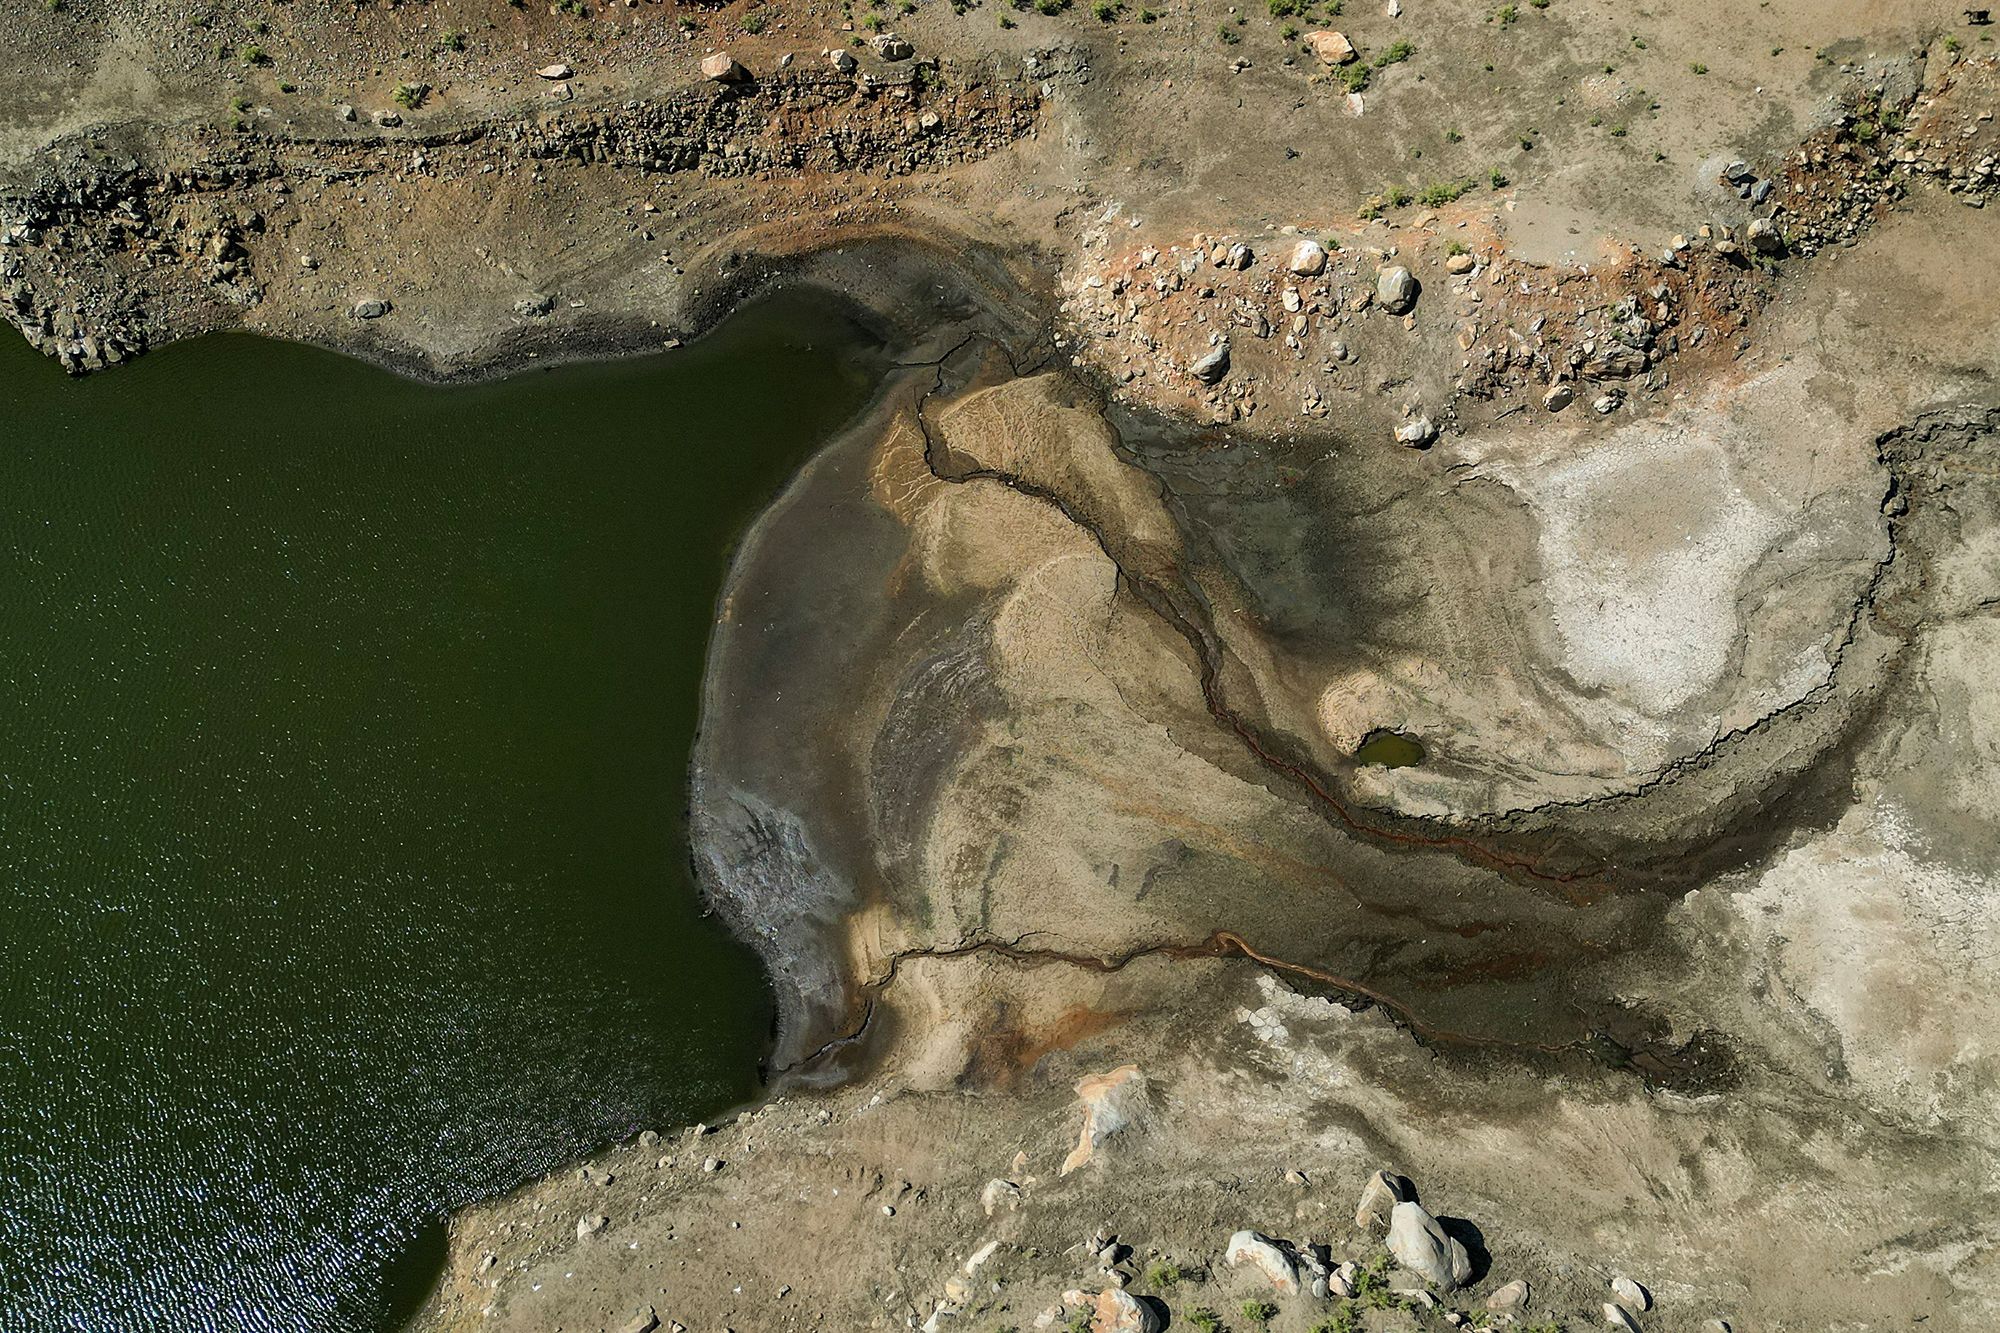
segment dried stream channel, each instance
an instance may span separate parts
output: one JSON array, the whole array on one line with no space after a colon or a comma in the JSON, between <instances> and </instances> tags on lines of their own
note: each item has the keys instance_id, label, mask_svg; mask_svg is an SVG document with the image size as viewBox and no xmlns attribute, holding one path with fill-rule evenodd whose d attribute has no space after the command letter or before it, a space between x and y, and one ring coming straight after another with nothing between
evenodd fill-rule
<instances>
[{"instance_id":1,"label":"dried stream channel","mask_svg":"<svg viewBox=\"0 0 2000 1333\"><path fill-rule=\"evenodd\" d=\"M414 1239L441 1213L642 1127L688 1121L752 1092L772 1017L754 960L695 906L678 815L716 591L732 539L804 457L864 403L887 367L878 340L803 292L750 307L710 338L670 356L549 370L470 387L427 387L318 350L226 335L170 348L117 372L74 383L12 336L0 343L0 1327L28 1329L280 1330L393 1326L430 1271Z\"/></svg>"}]
</instances>

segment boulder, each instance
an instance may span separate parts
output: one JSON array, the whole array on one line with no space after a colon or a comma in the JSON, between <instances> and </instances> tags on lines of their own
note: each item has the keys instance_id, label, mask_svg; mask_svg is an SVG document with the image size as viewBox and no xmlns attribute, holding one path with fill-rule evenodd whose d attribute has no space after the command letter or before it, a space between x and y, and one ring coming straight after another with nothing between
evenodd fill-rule
<instances>
[{"instance_id":1,"label":"boulder","mask_svg":"<svg viewBox=\"0 0 2000 1333\"><path fill-rule=\"evenodd\" d=\"M1622 344L1612 343L1602 348L1584 363L1583 370L1586 375L1594 379L1625 378L1643 373L1648 363L1645 352Z\"/></svg>"},{"instance_id":2,"label":"boulder","mask_svg":"<svg viewBox=\"0 0 2000 1333\"><path fill-rule=\"evenodd\" d=\"M1445 1232L1436 1219L1417 1203L1408 1201L1397 1203L1392 1211L1387 1247L1399 1265L1443 1290L1451 1290L1463 1285L1470 1279L1472 1271L1471 1259L1463 1245Z\"/></svg>"},{"instance_id":3,"label":"boulder","mask_svg":"<svg viewBox=\"0 0 2000 1333\"><path fill-rule=\"evenodd\" d=\"M1248 1265L1264 1275L1274 1288L1286 1294L1296 1294L1299 1290L1297 1266L1290 1254L1275 1241L1255 1231L1241 1230L1231 1236L1225 1252L1225 1262L1232 1268Z\"/></svg>"},{"instance_id":4,"label":"boulder","mask_svg":"<svg viewBox=\"0 0 2000 1333\"><path fill-rule=\"evenodd\" d=\"M1417 449L1427 448L1435 441L1437 434L1435 427L1427 417L1419 417L1398 427L1395 433L1396 440L1404 446Z\"/></svg>"},{"instance_id":5,"label":"boulder","mask_svg":"<svg viewBox=\"0 0 2000 1333\"><path fill-rule=\"evenodd\" d=\"M1376 1170L1365 1184L1355 1216L1355 1225L1361 1227L1387 1223L1396 1204L1404 1201L1407 1195L1400 1179L1385 1170Z\"/></svg>"},{"instance_id":6,"label":"boulder","mask_svg":"<svg viewBox=\"0 0 2000 1333\"><path fill-rule=\"evenodd\" d=\"M1400 315L1412 309L1418 297L1419 287L1416 279L1406 267L1396 265L1380 271L1374 297L1388 313Z\"/></svg>"},{"instance_id":7,"label":"boulder","mask_svg":"<svg viewBox=\"0 0 2000 1333\"><path fill-rule=\"evenodd\" d=\"M725 52L717 52L707 56L702 60L700 68L703 75L713 81L726 84L741 83L749 78L748 70Z\"/></svg>"},{"instance_id":8,"label":"boulder","mask_svg":"<svg viewBox=\"0 0 2000 1333\"><path fill-rule=\"evenodd\" d=\"M829 52L829 62L834 70L843 75L852 75L858 67L858 61L852 53L844 49L840 49Z\"/></svg>"},{"instance_id":9,"label":"boulder","mask_svg":"<svg viewBox=\"0 0 2000 1333\"><path fill-rule=\"evenodd\" d=\"M1531 1300L1531 1289L1529 1283L1522 1279L1516 1279L1488 1294L1484 1308L1493 1313L1512 1313L1527 1309Z\"/></svg>"},{"instance_id":10,"label":"boulder","mask_svg":"<svg viewBox=\"0 0 2000 1333\"><path fill-rule=\"evenodd\" d=\"M1105 1289L1096 1299L1089 1327L1092 1333L1162 1333L1165 1323L1153 1303L1137 1298L1116 1286Z\"/></svg>"},{"instance_id":11,"label":"boulder","mask_svg":"<svg viewBox=\"0 0 2000 1333\"><path fill-rule=\"evenodd\" d=\"M1453 275L1462 275L1470 272L1476 265L1476 258L1470 253L1462 252L1448 256L1445 262L1446 271Z\"/></svg>"},{"instance_id":12,"label":"boulder","mask_svg":"<svg viewBox=\"0 0 2000 1333\"><path fill-rule=\"evenodd\" d=\"M1558 384L1550 387L1542 397L1543 407L1549 412L1560 412L1572 403L1575 397L1574 388L1568 384Z\"/></svg>"},{"instance_id":13,"label":"boulder","mask_svg":"<svg viewBox=\"0 0 2000 1333\"><path fill-rule=\"evenodd\" d=\"M1625 1333L1640 1333L1639 1326L1633 1316L1620 1305L1607 1302L1602 1307L1604 1318L1608 1325Z\"/></svg>"},{"instance_id":14,"label":"boulder","mask_svg":"<svg viewBox=\"0 0 2000 1333\"><path fill-rule=\"evenodd\" d=\"M358 301L352 306L351 313L354 318L364 320L376 319L386 314L391 308L391 303L385 300L371 298Z\"/></svg>"},{"instance_id":15,"label":"boulder","mask_svg":"<svg viewBox=\"0 0 2000 1333\"><path fill-rule=\"evenodd\" d=\"M1349 39L1341 32L1330 30L1319 30L1307 34L1303 40L1307 49L1325 65L1336 66L1349 64L1358 58L1358 53Z\"/></svg>"},{"instance_id":16,"label":"boulder","mask_svg":"<svg viewBox=\"0 0 2000 1333\"><path fill-rule=\"evenodd\" d=\"M1084 1112L1078 1143L1061 1165L1059 1174L1066 1175L1090 1161L1098 1147L1108 1138L1123 1131L1144 1118L1148 1096L1147 1081L1137 1066L1127 1064L1102 1074L1088 1076L1076 1083L1076 1091Z\"/></svg>"},{"instance_id":17,"label":"boulder","mask_svg":"<svg viewBox=\"0 0 2000 1333\"><path fill-rule=\"evenodd\" d=\"M1621 1304L1642 1314L1651 1308L1652 1302L1650 1294L1644 1287L1631 1279L1622 1275L1611 1279L1610 1288Z\"/></svg>"},{"instance_id":18,"label":"boulder","mask_svg":"<svg viewBox=\"0 0 2000 1333\"><path fill-rule=\"evenodd\" d=\"M908 40L896 34L884 33L874 39L875 49L882 59L893 62L909 59L914 53L914 48Z\"/></svg>"},{"instance_id":19,"label":"boulder","mask_svg":"<svg viewBox=\"0 0 2000 1333\"><path fill-rule=\"evenodd\" d=\"M659 1320L653 1307L645 1307L619 1328L619 1333L651 1333L659 1327Z\"/></svg>"},{"instance_id":20,"label":"boulder","mask_svg":"<svg viewBox=\"0 0 2000 1333\"><path fill-rule=\"evenodd\" d=\"M608 1227L609 1220L607 1216L600 1214L587 1214L580 1217L575 1228L576 1237L581 1240L600 1234Z\"/></svg>"},{"instance_id":21,"label":"boulder","mask_svg":"<svg viewBox=\"0 0 2000 1333\"><path fill-rule=\"evenodd\" d=\"M1010 1212L1018 1210L1023 1204L1022 1191L1016 1183L1003 1179L995 1178L989 1180L981 1191L981 1206L986 1216L993 1217L1003 1208Z\"/></svg>"},{"instance_id":22,"label":"boulder","mask_svg":"<svg viewBox=\"0 0 2000 1333\"><path fill-rule=\"evenodd\" d=\"M1772 255L1781 253L1784 249L1784 241L1771 219L1762 217L1751 220L1745 234L1752 248L1760 253Z\"/></svg>"},{"instance_id":23,"label":"boulder","mask_svg":"<svg viewBox=\"0 0 2000 1333\"><path fill-rule=\"evenodd\" d=\"M544 80L557 81L566 80L572 77L573 71L568 65L561 63L554 63L540 68L535 71L536 75Z\"/></svg>"},{"instance_id":24,"label":"boulder","mask_svg":"<svg viewBox=\"0 0 2000 1333\"><path fill-rule=\"evenodd\" d=\"M1302 276L1316 276L1326 268L1327 253L1323 245L1316 240L1305 239L1298 242L1287 261L1287 267L1290 272Z\"/></svg>"},{"instance_id":25,"label":"boulder","mask_svg":"<svg viewBox=\"0 0 2000 1333\"><path fill-rule=\"evenodd\" d=\"M1226 376L1230 367L1230 350L1228 342L1222 342L1192 363L1189 368L1190 373L1203 383L1214 384Z\"/></svg>"}]
</instances>

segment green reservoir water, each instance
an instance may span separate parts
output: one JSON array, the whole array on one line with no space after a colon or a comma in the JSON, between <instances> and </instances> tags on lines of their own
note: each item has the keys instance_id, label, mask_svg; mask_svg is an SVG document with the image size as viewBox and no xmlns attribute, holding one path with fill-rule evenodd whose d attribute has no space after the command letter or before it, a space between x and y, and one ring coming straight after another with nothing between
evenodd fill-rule
<instances>
[{"instance_id":1,"label":"green reservoir water","mask_svg":"<svg viewBox=\"0 0 2000 1333\"><path fill-rule=\"evenodd\" d=\"M644 360L554 369L469 388L425 387L321 351L236 336L205 338L76 383L10 333L0 336L0 1330L342 1333L391 1327L431 1273L441 1212L643 1128L688 1122L753 1092L772 1017L754 959L697 910L679 824L705 644L730 542L811 450L862 406L886 368L879 346L843 317L800 295L753 307L692 348Z\"/></svg>"}]
</instances>

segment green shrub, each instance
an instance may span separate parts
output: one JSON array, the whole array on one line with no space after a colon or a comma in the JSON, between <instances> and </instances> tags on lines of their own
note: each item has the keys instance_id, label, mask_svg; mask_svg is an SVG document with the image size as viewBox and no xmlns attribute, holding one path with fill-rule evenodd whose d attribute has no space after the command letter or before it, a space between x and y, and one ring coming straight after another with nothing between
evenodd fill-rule
<instances>
[{"instance_id":1,"label":"green shrub","mask_svg":"<svg viewBox=\"0 0 2000 1333\"><path fill-rule=\"evenodd\" d=\"M1471 178L1460 178L1452 181L1434 183L1426 187L1417 195L1418 201L1426 206L1435 208L1454 202L1472 189L1475 183Z\"/></svg>"},{"instance_id":2,"label":"green shrub","mask_svg":"<svg viewBox=\"0 0 2000 1333\"><path fill-rule=\"evenodd\" d=\"M428 98L430 91L430 85L422 82L399 84L393 93L393 99L396 104L406 110L415 110L421 107Z\"/></svg>"},{"instance_id":3,"label":"green shrub","mask_svg":"<svg viewBox=\"0 0 2000 1333\"><path fill-rule=\"evenodd\" d=\"M1221 1333L1223 1326L1221 1319L1213 1310L1205 1307L1199 1307L1182 1312L1189 1324L1203 1333Z\"/></svg>"},{"instance_id":4,"label":"green shrub","mask_svg":"<svg viewBox=\"0 0 2000 1333\"><path fill-rule=\"evenodd\" d=\"M1251 1299L1242 1302L1241 1310L1246 1320L1260 1324L1268 1324L1278 1313L1278 1307L1273 1303L1265 1300Z\"/></svg>"},{"instance_id":5,"label":"green shrub","mask_svg":"<svg viewBox=\"0 0 2000 1333\"><path fill-rule=\"evenodd\" d=\"M1414 54L1415 48L1411 42L1399 39L1373 61L1375 68L1385 68L1390 65L1406 61Z\"/></svg>"}]
</instances>

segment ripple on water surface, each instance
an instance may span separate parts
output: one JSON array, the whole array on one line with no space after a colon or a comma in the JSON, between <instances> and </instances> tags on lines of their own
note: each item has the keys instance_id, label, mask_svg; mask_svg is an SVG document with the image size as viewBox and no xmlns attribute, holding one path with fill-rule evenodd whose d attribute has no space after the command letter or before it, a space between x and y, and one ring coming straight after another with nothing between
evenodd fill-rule
<instances>
[{"instance_id":1,"label":"ripple on water surface","mask_svg":"<svg viewBox=\"0 0 2000 1333\"><path fill-rule=\"evenodd\" d=\"M570 368L467 389L426 388L317 351L242 338L207 339L74 384L12 337L0 340L0 1182L0 1329L347 1330L390 1325L383 1276L438 1214L647 1124L689 1119L749 1093L771 1018L753 961L697 912L677 828L704 645L728 542L812 446L858 409L883 368L874 345L841 317L798 297L750 311L676 358Z\"/></svg>"}]
</instances>

